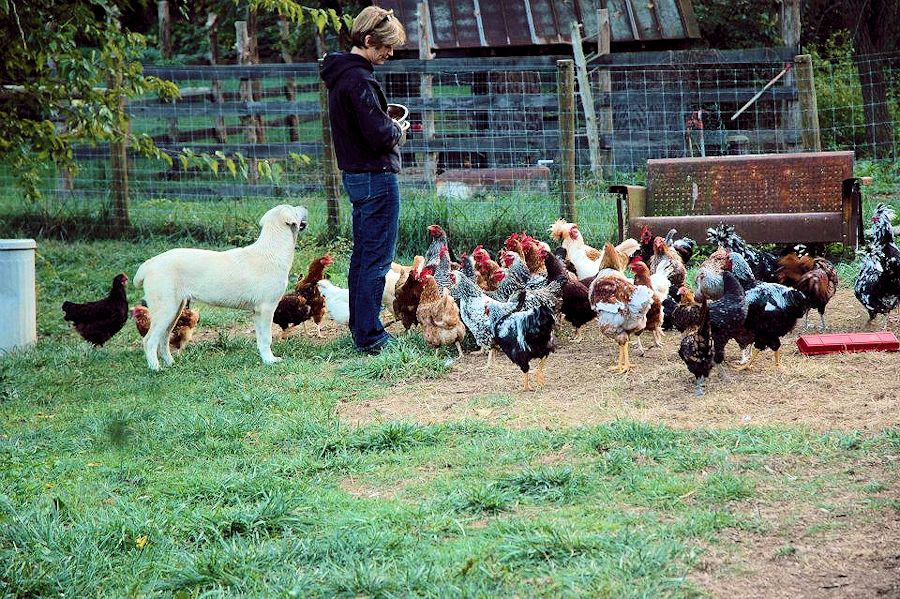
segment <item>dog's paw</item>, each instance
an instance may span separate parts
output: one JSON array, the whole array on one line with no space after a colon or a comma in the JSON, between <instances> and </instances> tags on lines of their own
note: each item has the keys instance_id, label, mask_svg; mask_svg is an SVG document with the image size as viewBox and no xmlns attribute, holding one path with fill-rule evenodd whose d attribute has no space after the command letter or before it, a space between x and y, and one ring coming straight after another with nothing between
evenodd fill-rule
<instances>
[{"instance_id":1,"label":"dog's paw","mask_svg":"<svg viewBox=\"0 0 900 599\"><path fill-rule=\"evenodd\" d=\"M281 357L272 356L263 359L264 363L268 365L274 364L282 361Z\"/></svg>"}]
</instances>

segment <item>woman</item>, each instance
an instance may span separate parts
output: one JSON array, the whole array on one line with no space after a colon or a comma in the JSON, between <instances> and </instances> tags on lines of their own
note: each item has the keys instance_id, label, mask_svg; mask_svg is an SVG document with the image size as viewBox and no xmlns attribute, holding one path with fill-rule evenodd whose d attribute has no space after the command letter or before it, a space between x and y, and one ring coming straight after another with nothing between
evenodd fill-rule
<instances>
[{"instance_id":1,"label":"woman","mask_svg":"<svg viewBox=\"0 0 900 599\"><path fill-rule=\"evenodd\" d=\"M380 65L393 55L393 48L406 42L405 30L392 11L370 5L355 18L351 32L352 50L348 53L338 52L326 54L322 64L321 76L329 91L329 112L333 144L344 187L352 205L352 222L353 244L349 273L350 314L349 325L354 342L361 352L378 353L394 340L380 321L381 303L385 276L395 255L399 221L400 199L397 175L401 166L399 148L405 141L405 128L388 116L386 96L373 74L375 65Z\"/></svg>"}]
</instances>

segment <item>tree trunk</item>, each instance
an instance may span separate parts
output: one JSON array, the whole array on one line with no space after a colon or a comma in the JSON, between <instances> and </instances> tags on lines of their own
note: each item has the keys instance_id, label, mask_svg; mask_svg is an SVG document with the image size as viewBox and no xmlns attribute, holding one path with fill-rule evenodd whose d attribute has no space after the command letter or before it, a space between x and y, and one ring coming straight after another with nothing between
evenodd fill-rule
<instances>
[{"instance_id":1,"label":"tree trunk","mask_svg":"<svg viewBox=\"0 0 900 599\"><path fill-rule=\"evenodd\" d=\"M887 87L885 79L885 62L881 53L892 51L896 37L895 22L899 12L897 0L844 0L843 5L844 24L853 36L854 56L861 85L866 132L866 141L874 158L886 158L891 156L893 148L893 123L891 119L887 96Z\"/></svg>"},{"instance_id":2,"label":"tree trunk","mask_svg":"<svg viewBox=\"0 0 900 599\"><path fill-rule=\"evenodd\" d=\"M871 146L872 158L890 158L892 153L893 125L890 113L887 95L887 86L885 78L885 64L880 55L876 55L877 51L866 28L860 27L854 37L854 56L860 80L865 118L866 136L867 145Z\"/></svg>"}]
</instances>

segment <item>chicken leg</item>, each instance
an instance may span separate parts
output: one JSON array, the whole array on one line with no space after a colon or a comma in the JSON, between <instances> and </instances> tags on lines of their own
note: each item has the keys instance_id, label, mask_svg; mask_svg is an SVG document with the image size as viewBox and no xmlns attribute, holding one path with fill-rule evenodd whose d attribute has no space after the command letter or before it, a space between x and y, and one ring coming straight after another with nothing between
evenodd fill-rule
<instances>
[{"instance_id":1,"label":"chicken leg","mask_svg":"<svg viewBox=\"0 0 900 599\"><path fill-rule=\"evenodd\" d=\"M573 338L572 339L572 343L581 343L583 339L582 328L583 327L577 327L575 330L575 334Z\"/></svg>"},{"instance_id":2,"label":"chicken leg","mask_svg":"<svg viewBox=\"0 0 900 599\"><path fill-rule=\"evenodd\" d=\"M483 368L483 370L487 370L491 367L493 359L493 355L494 351L492 347L488 351L486 364Z\"/></svg>"},{"instance_id":3,"label":"chicken leg","mask_svg":"<svg viewBox=\"0 0 900 599\"><path fill-rule=\"evenodd\" d=\"M637 335L636 339L637 343L636 344L636 348L639 353L639 355L644 356L646 350L645 349L642 344L641 337Z\"/></svg>"},{"instance_id":4,"label":"chicken leg","mask_svg":"<svg viewBox=\"0 0 900 599\"><path fill-rule=\"evenodd\" d=\"M758 356L761 351L755 347L753 347L751 355L749 361L736 367L736 370L743 371L747 371L751 370L753 363Z\"/></svg>"},{"instance_id":5,"label":"chicken leg","mask_svg":"<svg viewBox=\"0 0 900 599\"><path fill-rule=\"evenodd\" d=\"M530 384L530 380L529 373L525 372L523 376L523 391L528 391L528 392L532 391Z\"/></svg>"},{"instance_id":6,"label":"chicken leg","mask_svg":"<svg viewBox=\"0 0 900 599\"><path fill-rule=\"evenodd\" d=\"M617 362L613 365L608 368L608 370L618 372L622 372L622 368L624 360L623 358L626 344L619 344Z\"/></svg>"},{"instance_id":7,"label":"chicken leg","mask_svg":"<svg viewBox=\"0 0 900 599\"><path fill-rule=\"evenodd\" d=\"M456 341L455 345L458 352L458 358L462 359L463 355L463 351L461 345L459 341Z\"/></svg>"},{"instance_id":8,"label":"chicken leg","mask_svg":"<svg viewBox=\"0 0 900 599\"><path fill-rule=\"evenodd\" d=\"M703 395L704 393L703 385L706 377L701 376L696 379L696 383L695 396L699 397Z\"/></svg>"},{"instance_id":9,"label":"chicken leg","mask_svg":"<svg viewBox=\"0 0 900 599\"><path fill-rule=\"evenodd\" d=\"M775 367L780 370L782 368L780 356L780 348L774 351Z\"/></svg>"},{"instance_id":10,"label":"chicken leg","mask_svg":"<svg viewBox=\"0 0 900 599\"><path fill-rule=\"evenodd\" d=\"M624 361L622 373L626 372L634 367L634 366L630 361L629 348L627 342L624 347Z\"/></svg>"},{"instance_id":11,"label":"chicken leg","mask_svg":"<svg viewBox=\"0 0 900 599\"><path fill-rule=\"evenodd\" d=\"M538 386L543 387L545 384L545 374L544 370L546 361L546 357L540 359L536 373L536 381Z\"/></svg>"}]
</instances>

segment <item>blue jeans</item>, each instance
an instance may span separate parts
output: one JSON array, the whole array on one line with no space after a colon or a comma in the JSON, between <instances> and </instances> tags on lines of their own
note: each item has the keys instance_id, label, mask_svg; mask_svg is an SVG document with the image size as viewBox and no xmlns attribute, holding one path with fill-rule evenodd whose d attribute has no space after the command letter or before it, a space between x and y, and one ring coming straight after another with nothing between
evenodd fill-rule
<instances>
[{"instance_id":1,"label":"blue jeans","mask_svg":"<svg viewBox=\"0 0 900 599\"><path fill-rule=\"evenodd\" d=\"M399 224L400 199L398 179L395 173L343 172L343 184L352 205L352 224L353 246L349 270L349 325L355 345L361 350L375 349L390 339L380 319L385 277L395 256Z\"/></svg>"}]
</instances>

